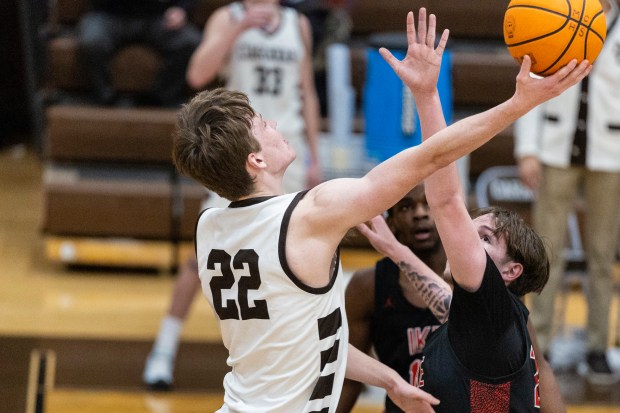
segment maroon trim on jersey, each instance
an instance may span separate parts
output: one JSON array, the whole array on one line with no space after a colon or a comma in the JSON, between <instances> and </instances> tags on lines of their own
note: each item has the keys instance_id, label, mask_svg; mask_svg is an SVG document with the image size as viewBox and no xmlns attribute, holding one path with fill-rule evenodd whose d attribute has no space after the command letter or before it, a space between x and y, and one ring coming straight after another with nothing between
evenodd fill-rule
<instances>
[{"instance_id":1,"label":"maroon trim on jersey","mask_svg":"<svg viewBox=\"0 0 620 413\"><path fill-rule=\"evenodd\" d=\"M283 270L290 280L298 287L304 291L314 294L324 294L330 291L334 284L337 277L340 259L339 254L339 249L337 248L334 255L334 260L333 271L331 275L329 283L326 286L317 288L306 285L293 273L289 266L286 258L285 249L290 219L292 212L299 202L306 194L309 191L305 190L300 192L296 195L284 214L281 225L278 247L279 259Z\"/></svg>"}]
</instances>

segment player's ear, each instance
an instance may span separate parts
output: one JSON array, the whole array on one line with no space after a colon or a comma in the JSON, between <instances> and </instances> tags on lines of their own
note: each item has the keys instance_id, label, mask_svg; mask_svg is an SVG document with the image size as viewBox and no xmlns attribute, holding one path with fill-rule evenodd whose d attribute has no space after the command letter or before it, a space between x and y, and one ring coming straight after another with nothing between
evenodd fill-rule
<instances>
[{"instance_id":1,"label":"player's ear","mask_svg":"<svg viewBox=\"0 0 620 413\"><path fill-rule=\"evenodd\" d=\"M246 164L249 168L254 169L263 169L267 166L265 161L262 156L261 152L256 152L258 153L250 153L247 158Z\"/></svg>"},{"instance_id":2,"label":"player's ear","mask_svg":"<svg viewBox=\"0 0 620 413\"><path fill-rule=\"evenodd\" d=\"M504 267L502 271L502 278L506 281L511 282L515 280L522 275L523 271L523 264L513 261L509 261Z\"/></svg>"}]
</instances>

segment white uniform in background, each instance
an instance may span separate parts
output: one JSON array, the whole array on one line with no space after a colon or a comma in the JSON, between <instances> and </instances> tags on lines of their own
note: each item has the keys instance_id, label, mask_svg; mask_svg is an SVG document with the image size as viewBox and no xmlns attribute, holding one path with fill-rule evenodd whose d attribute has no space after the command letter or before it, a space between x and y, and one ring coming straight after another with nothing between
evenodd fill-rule
<instances>
[{"instance_id":1,"label":"white uniform in background","mask_svg":"<svg viewBox=\"0 0 620 413\"><path fill-rule=\"evenodd\" d=\"M232 202L228 208L215 208L204 211L199 218L196 233L198 265L203 292L217 316L224 345L229 351L228 364L232 370L226 374L224 381L225 394L224 405L218 412L278 412L285 413L334 412L337 406L345 374L348 342L348 330L344 305L344 281L339 256L335 256L329 285L322 288L312 288L302 283L289 268L285 255L289 216L305 192L279 196L256 198Z\"/></svg>"},{"instance_id":2,"label":"white uniform in background","mask_svg":"<svg viewBox=\"0 0 620 413\"><path fill-rule=\"evenodd\" d=\"M300 28L300 15L293 8L279 7L281 14L280 24L271 32L257 28L249 29L243 32L236 40L230 55L230 59L226 73L227 79L226 88L233 90L238 90L247 94L252 107L265 119L276 121L278 129L297 153L297 158L288 168L284 177L284 191L288 193L305 189L306 177L306 152L305 126L302 110L303 105L301 91L302 62L306 52ZM230 5L232 18L242 19L244 11L243 3L237 2Z\"/></svg>"}]
</instances>

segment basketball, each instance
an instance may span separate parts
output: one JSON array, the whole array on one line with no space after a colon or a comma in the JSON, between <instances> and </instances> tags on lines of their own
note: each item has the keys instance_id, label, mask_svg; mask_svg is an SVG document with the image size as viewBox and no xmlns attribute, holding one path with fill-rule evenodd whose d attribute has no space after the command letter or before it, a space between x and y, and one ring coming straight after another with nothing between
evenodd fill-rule
<instances>
[{"instance_id":1,"label":"basketball","mask_svg":"<svg viewBox=\"0 0 620 413\"><path fill-rule=\"evenodd\" d=\"M521 64L524 55L529 55L532 61L531 72L541 76L549 76L575 58L580 62L586 58L592 64L603 47L606 35L606 21L601 4L598 0L511 0L505 13L503 29L505 43L510 53Z\"/></svg>"}]
</instances>

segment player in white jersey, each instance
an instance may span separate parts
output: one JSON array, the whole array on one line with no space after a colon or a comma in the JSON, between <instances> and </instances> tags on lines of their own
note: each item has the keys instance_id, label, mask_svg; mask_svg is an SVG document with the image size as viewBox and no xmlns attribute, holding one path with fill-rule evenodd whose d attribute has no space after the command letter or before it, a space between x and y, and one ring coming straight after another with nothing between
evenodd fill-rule
<instances>
[{"instance_id":1,"label":"player in white jersey","mask_svg":"<svg viewBox=\"0 0 620 413\"><path fill-rule=\"evenodd\" d=\"M323 180L318 159L318 137L319 109L312 68L312 34L308 19L291 8L278 6L278 0L246 0L242 2L234 2L215 11L206 24L203 40L191 59L188 69L188 83L196 89L204 87L222 71L226 79L227 89L242 91L247 94L253 107L267 119L273 119L298 155L286 172L283 183L285 192L290 193L312 187ZM154 389L169 389L173 382L173 372L183 323L200 288L195 258L193 257L182 264L175 283L170 306L166 315L162 320L160 329L146 363L143 378L146 385ZM226 206L228 201L211 192L202 207L217 207Z\"/></svg>"},{"instance_id":2,"label":"player in white jersey","mask_svg":"<svg viewBox=\"0 0 620 413\"><path fill-rule=\"evenodd\" d=\"M391 399L405 412L431 412L436 399L409 384L392 369L347 344L347 329L342 304L343 284L339 273L338 246L349 229L385 211L429 175L479 147L535 106L555 96L584 78L591 68L587 61L578 66L576 60L550 77L538 80L529 76L531 61L526 56L517 77L516 92L509 100L487 111L464 119L438 132L418 146L407 149L378 165L362 178L346 178L327 181L305 192L284 196L283 176L296 155L271 120L264 119L251 107L244 93L220 89L198 93L180 112L178 128L173 147L173 161L179 170L233 203L228 208L208 210L202 214L197 225L196 244L200 277L206 296L218 317L224 342L229 349L231 370L226 377L223 412L335 412L343 377L384 388ZM386 49L379 50L417 99L439 100L438 89L429 90L421 85L435 84L448 35L446 30L435 49L435 16L431 15L427 23L425 9L420 9L419 32L416 36L412 12L407 16L408 50L404 61L396 61Z\"/></svg>"},{"instance_id":3,"label":"player in white jersey","mask_svg":"<svg viewBox=\"0 0 620 413\"><path fill-rule=\"evenodd\" d=\"M196 246L203 291L218 317L224 345L229 351L228 363L232 369L224 379L225 407L222 411L247 412L252 411L275 412L316 412L325 411L338 400L344 377L347 354L348 332L344 309L344 282L337 251L327 274L321 274L328 281L327 285L314 287L296 276L288 262L286 253L288 228L292 212L305 193L252 198L232 202L228 208L206 209L198 220ZM240 226L245 230L236 233L229 230Z\"/></svg>"}]
</instances>

